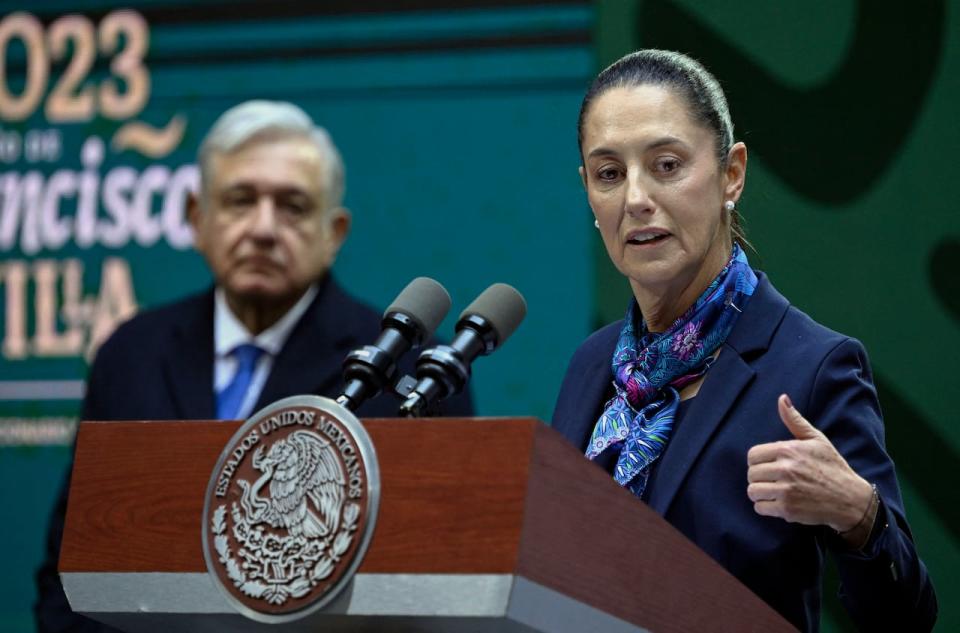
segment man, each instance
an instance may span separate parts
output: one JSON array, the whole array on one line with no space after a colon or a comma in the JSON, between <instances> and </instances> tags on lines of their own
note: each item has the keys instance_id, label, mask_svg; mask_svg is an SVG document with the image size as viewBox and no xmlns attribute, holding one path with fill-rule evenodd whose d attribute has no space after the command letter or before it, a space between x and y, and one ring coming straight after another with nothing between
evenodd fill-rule
<instances>
[{"instance_id":1,"label":"man","mask_svg":"<svg viewBox=\"0 0 960 633\"><path fill-rule=\"evenodd\" d=\"M196 246L209 265L217 286L210 291L143 313L123 325L102 346L91 369L81 417L85 420L177 419L240 419L280 398L305 392L335 397L341 386L341 364L348 351L373 341L380 331L380 315L343 292L328 272L350 229L350 213L343 207L344 171L339 153L324 130L315 126L306 113L290 103L250 101L228 110L215 123L200 147L201 189L187 204ZM110 630L71 613L56 572L66 503L66 487L52 516L46 561L37 574L39 599L35 608L39 630ZM395 416L400 402L386 393L365 403L356 414L368 417ZM449 401L445 414L472 415L469 395Z\"/></svg>"}]
</instances>

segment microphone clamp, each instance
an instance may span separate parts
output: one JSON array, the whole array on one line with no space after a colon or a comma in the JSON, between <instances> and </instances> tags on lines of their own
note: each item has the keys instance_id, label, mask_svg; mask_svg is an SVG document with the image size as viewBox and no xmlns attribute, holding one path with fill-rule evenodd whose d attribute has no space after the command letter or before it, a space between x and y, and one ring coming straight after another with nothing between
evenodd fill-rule
<instances>
[{"instance_id":1,"label":"microphone clamp","mask_svg":"<svg viewBox=\"0 0 960 633\"><path fill-rule=\"evenodd\" d=\"M423 334L415 321L405 314L395 312L387 315L384 319L384 330L374 345L366 345L350 352L343 361L343 374L345 385L342 394L337 398L337 402L351 411L355 411L362 402L382 391L395 382L397 371L396 359L408 350L411 346L419 345L423 338Z\"/></svg>"},{"instance_id":2,"label":"microphone clamp","mask_svg":"<svg viewBox=\"0 0 960 633\"><path fill-rule=\"evenodd\" d=\"M425 417L437 401L463 390L471 375L470 365L477 356L489 354L497 347L499 341L496 330L488 320L480 315L471 314L463 316L457 325L458 333L450 345L439 345L423 351L418 358L416 372L419 379L414 389L410 389L408 393L400 393L407 398L401 406L399 412L403 417Z\"/></svg>"}]
</instances>

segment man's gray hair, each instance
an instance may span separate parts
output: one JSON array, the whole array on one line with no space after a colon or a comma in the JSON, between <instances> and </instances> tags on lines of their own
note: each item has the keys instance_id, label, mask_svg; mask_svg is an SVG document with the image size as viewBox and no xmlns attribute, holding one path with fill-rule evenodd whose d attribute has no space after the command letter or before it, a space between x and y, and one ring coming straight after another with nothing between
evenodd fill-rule
<instances>
[{"instance_id":1,"label":"man's gray hair","mask_svg":"<svg viewBox=\"0 0 960 633\"><path fill-rule=\"evenodd\" d=\"M211 181L212 155L230 153L253 141L289 137L301 137L313 142L320 156L322 185L325 206L328 210L342 205L345 188L345 170L341 156L327 131L314 123L308 114L292 103L279 101L250 100L230 108L217 119L200 145L198 156L203 194Z\"/></svg>"}]
</instances>

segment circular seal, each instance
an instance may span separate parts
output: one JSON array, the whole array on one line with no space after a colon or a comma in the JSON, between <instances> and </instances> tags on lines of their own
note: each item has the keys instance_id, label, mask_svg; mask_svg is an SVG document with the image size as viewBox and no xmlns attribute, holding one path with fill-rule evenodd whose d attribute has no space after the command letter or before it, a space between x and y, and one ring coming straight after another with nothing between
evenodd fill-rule
<instances>
[{"instance_id":1,"label":"circular seal","mask_svg":"<svg viewBox=\"0 0 960 633\"><path fill-rule=\"evenodd\" d=\"M379 499L379 473L374 447L365 429L351 412L332 400L317 396L296 396L280 400L257 412L239 428L221 454L207 487L203 512L202 543L208 573L233 606L243 614L257 621L279 623L301 618L326 606L346 585L363 559L374 529Z\"/></svg>"}]
</instances>

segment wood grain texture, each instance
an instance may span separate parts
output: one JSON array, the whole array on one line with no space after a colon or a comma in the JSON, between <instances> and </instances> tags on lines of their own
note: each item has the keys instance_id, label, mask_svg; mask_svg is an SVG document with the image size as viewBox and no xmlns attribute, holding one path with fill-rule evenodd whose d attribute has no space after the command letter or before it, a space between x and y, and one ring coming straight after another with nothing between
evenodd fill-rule
<instances>
[{"instance_id":1,"label":"wood grain texture","mask_svg":"<svg viewBox=\"0 0 960 633\"><path fill-rule=\"evenodd\" d=\"M787 621L648 507L619 486L606 472L592 463L554 431L544 425L537 428L518 569L519 574L628 621L654 631L774 632L795 630Z\"/></svg>"},{"instance_id":2,"label":"wood grain texture","mask_svg":"<svg viewBox=\"0 0 960 633\"><path fill-rule=\"evenodd\" d=\"M534 432L540 422L530 418L520 421L500 419L372 420L365 422L376 447L383 485L378 526L366 558L358 571L370 573L509 573L515 568L523 516L523 504Z\"/></svg>"},{"instance_id":3,"label":"wood grain texture","mask_svg":"<svg viewBox=\"0 0 960 633\"><path fill-rule=\"evenodd\" d=\"M538 421L531 418L519 421L501 419L364 420L376 448L383 483L377 528L360 573L509 573L516 565L529 458ZM187 422L85 422L80 429L60 565L60 571L169 572L205 571L201 541L201 522L205 489L221 451L241 424L237 422L191 421Z\"/></svg>"},{"instance_id":4,"label":"wood grain texture","mask_svg":"<svg viewBox=\"0 0 960 633\"><path fill-rule=\"evenodd\" d=\"M59 567L61 572L86 571L148 571L167 572L204 571L200 528L205 490L221 450L239 426L239 422L186 421L182 422L83 422L79 431Z\"/></svg>"}]
</instances>

